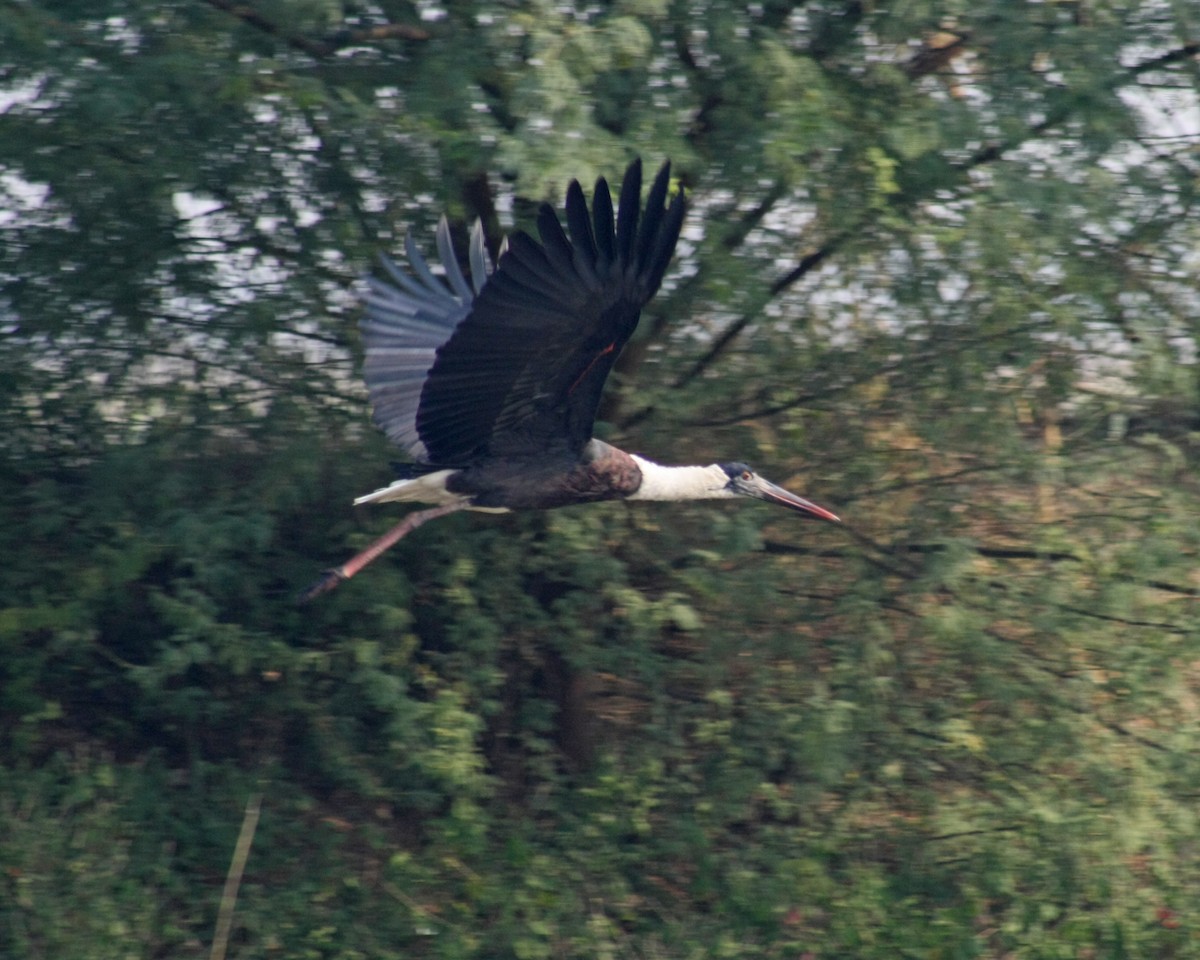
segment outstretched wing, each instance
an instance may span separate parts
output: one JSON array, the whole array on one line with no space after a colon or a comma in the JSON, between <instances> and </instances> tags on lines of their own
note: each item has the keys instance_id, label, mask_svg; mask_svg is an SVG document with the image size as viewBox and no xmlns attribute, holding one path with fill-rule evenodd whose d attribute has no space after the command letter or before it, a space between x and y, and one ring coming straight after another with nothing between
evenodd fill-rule
<instances>
[{"instance_id":1,"label":"outstretched wing","mask_svg":"<svg viewBox=\"0 0 1200 960\"><path fill-rule=\"evenodd\" d=\"M581 451L590 437L603 386L616 358L635 329L642 306L656 293L672 256L684 214L684 199L678 194L667 207L669 164L663 166L649 190L645 215L639 216L642 173L639 159L625 173L615 225L611 195L603 178L596 184L590 216L582 189L573 181L566 194L567 235L553 209L543 204L537 220L540 243L520 231L512 235L506 252L448 339L439 347L420 394L411 452L433 464L462 465L489 456L516 455L553 450ZM377 402L376 417L404 444L410 435L407 423L394 430L392 414L381 414ZM449 273L454 261L443 252Z\"/></svg>"},{"instance_id":2,"label":"outstretched wing","mask_svg":"<svg viewBox=\"0 0 1200 960\"><path fill-rule=\"evenodd\" d=\"M485 284L489 273L481 226L477 221L470 238L471 286L463 277L454 255L447 222L443 216L437 230L437 246L444 265L447 283L438 281L410 238L406 238L406 253L413 276L409 276L387 257L381 258L389 279L369 278L365 317L361 323L365 347L364 373L376 421L389 438L408 451L416 460L429 461L430 457L416 426L420 395L439 348L450 338L458 324L469 314L475 297Z\"/></svg>"}]
</instances>

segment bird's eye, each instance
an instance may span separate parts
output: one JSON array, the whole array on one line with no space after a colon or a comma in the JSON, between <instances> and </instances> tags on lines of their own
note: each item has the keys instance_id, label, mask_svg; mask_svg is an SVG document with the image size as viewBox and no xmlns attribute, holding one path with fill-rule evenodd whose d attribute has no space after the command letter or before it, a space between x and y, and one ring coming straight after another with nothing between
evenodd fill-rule
<instances>
[{"instance_id":1,"label":"bird's eye","mask_svg":"<svg viewBox=\"0 0 1200 960\"><path fill-rule=\"evenodd\" d=\"M752 471L748 470L744 470L741 475L741 479L744 481L748 481L752 479L753 475Z\"/></svg>"}]
</instances>

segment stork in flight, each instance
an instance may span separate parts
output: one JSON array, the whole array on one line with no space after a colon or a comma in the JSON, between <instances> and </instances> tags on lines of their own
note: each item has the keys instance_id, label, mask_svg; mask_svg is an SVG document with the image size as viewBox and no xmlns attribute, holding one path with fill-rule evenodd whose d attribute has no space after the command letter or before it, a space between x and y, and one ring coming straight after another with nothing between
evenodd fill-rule
<instances>
[{"instance_id":1,"label":"stork in flight","mask_svg":"<svg viewBox=\"0 0 1200 960\"><path fill-rule=\"evenodd\" d=\"M603 177L596 183L590 215L581 186L573 180L566 193L567 234L551 206L542 204L537 220L540 243L519 230L510 236L494 270L490 268L478 222L469 242L470 283L460 271L444 216L435 235L446 281L437 279L409 237L405 243L411 276L385 258L389 280L371 278L362 328L365 342L365 377L377 424L415 460L392 484L357 499L355 504L420 501L435 506L413 513L347 563L327 571L299 597L307 601L347 580L410 532L431 519L464 509L495 512L548 508L613 499L666 501L752 497L829 521L839 520L832 512L767 481L742 462L694 466L664 466L591 437L602 388L618 356L637 326L641 309L658 290L677 241L685 211L682 193L667 202L670 164L664 165L650 187L644 216L638 217L643 173L639 159L625 173L615 221L610 189Z\"/></svg>"}]
</instances>

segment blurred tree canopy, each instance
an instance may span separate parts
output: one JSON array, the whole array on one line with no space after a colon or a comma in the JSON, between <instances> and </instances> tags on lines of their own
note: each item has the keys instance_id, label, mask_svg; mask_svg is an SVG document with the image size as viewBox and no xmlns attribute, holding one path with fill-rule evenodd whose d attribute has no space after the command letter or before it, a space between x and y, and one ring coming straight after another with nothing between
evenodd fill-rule
<instances>
[{"instance_id":1,"label":"blurred tree canopy","mask_svg":"<svg viewBox=\"0 0 1200 960\"><path fill-rule=\"evenodd\" d=\"M0 0L0 687L0 953L10 957L206 956L247 796L261 795L264 809L235 906L230 957L1200 957L1200 532L1198 330L1200 79L1197 10L1185 3L1151 2L545 2L262 0ZM358 278L410 229L425 250L443 210L461 238L479 216L493 245L575 178L617 177L631 157L671 161L693 203L676 262L609 386L602 435L668 463L742 458L846 517L844 530L750 507L605 505L529 516L451 518L429 526L339 592L298 610L294 591L395 520L394 511L351 511L351 498L387 480L393 452L369 424L356 366Z\"/></svg>"}]
</instances>

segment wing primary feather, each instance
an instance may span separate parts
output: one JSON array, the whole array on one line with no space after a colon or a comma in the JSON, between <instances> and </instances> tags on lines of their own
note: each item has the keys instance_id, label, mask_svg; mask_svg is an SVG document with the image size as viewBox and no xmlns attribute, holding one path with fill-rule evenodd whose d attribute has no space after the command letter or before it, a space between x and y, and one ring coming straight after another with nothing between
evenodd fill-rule
<instances>
[{"instance_id":1,"label":"wing primary feather","mask_svg":"<svg viewBox=\"0 0 1200 960\"><path fill-rule=\"evenodd\" d=\"M578 254L590 264L596 261L597 251L586 201L581 187L577 180L572 180L566 193L566 213L571 240Z\"/></svg>"},{"instance_id":2,"label":"wing primary feather","mask_svg":"<svg viewBox=\"0 0 1200 960\"><path fill-rule=\"evenodd\" d=\"M382 254L380 258L381 263L391 279L402 290L404 295L411 297L416 302L427 305L445 307L447 301L451 299L444 287L439 286L433 289L428 288L418 283L407 274L390 258ZM395 299L386 288L384 284L381 289L385 296Z\"/></svg>"},{"instance_id":3,"label":"wing primary feather","mask_svg":"<svg viewBox=\"0 0 1200 960\"><path fill-rule=\"evenodd\" d=\"M596 271L597 251L592 233L591 222L582 190L577 181L572 181L568 189L566 205L567 220L573 249L573 263L575 271L589 290L595 291L601 288L602 282Z\"/></svg>"},{"instance_id":4,"label":"wing primary feather","mask_svg":"<svg viewBox=\"0 0 1200 960\"><path fill-rule=\"evenodd\" d=\"M597 180L593 197L593 215L594 235L599 253L598 268L603 271L616 259L613 210L611 194L607 181L602 177Z\"/></svg>"},{"instance_id":5,"label":"wing primary feather","mask_svg":"<svg viewBox=\"0 0 1200 960\"><path fill-rule=\"evenodd\" d=\"M416 246L410 232L405 239L405 250L409 265L430 291L445 293L445 286L437 281L425 260Z\"/></svg>"},{"instance_id":6,"label":"wing primary feather","mask_svg":"<svg viewBox=\"0 0 1200 960\"><path fill-rule=\"evenodd\" d=\"M472 284L476 295L481 291L488 278L489 270L482 223L481 219L477 218L471 230L469 249L469 259Z\"/></svg>"},{"instance_id":7,"label":"wing primary feather","mask_svg":"<svg viewBox=\"0 0 1200 960\"><path fill-rule=\"evenodd\" d=\"M649 263L651 279L650 291L657 291L672 257L679 236L686 207L682 194L675 197L667 211L662 225L659 230Z\"/></svg>"},{"instance_id":8,"label":"wing primary feather","mask_svg":"<svg viewBox=\"0 0 1200 960\"><path fill-rule=\"evenodd\" d=\"M627 169L621 190L617 214L616 242L617 248L617 256L622 260L627 268L634 257L636 233L639 216L640 197L642 178L642 165L639 157Z\"/></svg>"},{"instance_id":9,"label":"wing primary feather","mask_svg":"<svg viewBox=\"0 0 1200 960\"><path fill-rule=\"evenodd\" d=\"M654 180L648 193L640 234L637 255L639 272L644 274L652 268L651 256L659 236L660 227L663 220L670 173L670 162L663 164Z\"/></svg>"},{"instance_id":10,"label":"wing primary feather","mask_svg":"<svg viewBox=\"0 0 1200 960\"><path fill-rule=\"evenodd\" d=\"M457 295L461 302L470 303L473 299L473 294L466 282L460 269L454 249L447 217L441 216L436 232L436 242L447 280L450 286Z\"/></svg>"},{"instance_id":11,"label":"wing primary feather","mask_svg":"<svg viewBox=\"0 0 1200 960\"><path fill-rule=\"evenodd\" d=\"M558 274L569 276L574 273L573 263L574 259L572 247L553 208L548 204L542 204L539 210L537 221L538 230L547 259Z\"/></svg>"}]
</instances>

